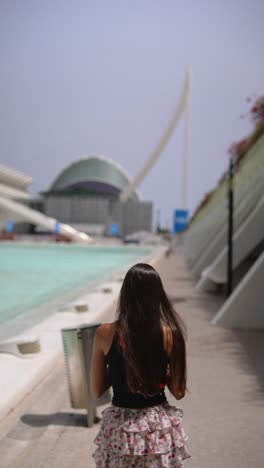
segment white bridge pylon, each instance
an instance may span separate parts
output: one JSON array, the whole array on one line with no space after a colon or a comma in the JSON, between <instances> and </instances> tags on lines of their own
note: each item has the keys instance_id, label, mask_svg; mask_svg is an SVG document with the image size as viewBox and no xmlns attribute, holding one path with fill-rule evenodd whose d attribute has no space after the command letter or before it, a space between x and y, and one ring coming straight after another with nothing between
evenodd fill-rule
<instances>
[{"instance_id":1,"label":"white bridge pylon","mask_svg":"<svg viewBox=\"0 0 264 468\"><path fill-rule=\"evenodd\" d=\"M120 194L120 201L126 201L129 197L136 189L144 179L158 159L173 133L183 113L188 107L191 89L191 73L189 65L187 66L185 79L183 89L179 103L173 116L170 122L158 144L147 160L146 162L129 186Z\"/></svg>"}]
</instances>

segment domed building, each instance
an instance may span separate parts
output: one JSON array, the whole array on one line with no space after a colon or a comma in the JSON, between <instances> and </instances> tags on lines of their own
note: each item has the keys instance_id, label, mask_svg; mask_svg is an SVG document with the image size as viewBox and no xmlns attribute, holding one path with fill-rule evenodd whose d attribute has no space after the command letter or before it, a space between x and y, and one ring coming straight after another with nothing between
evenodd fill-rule
<instances>
[{"instance_id":1,"label":"domed building","mask_svg":"<svg viewBox=\"0 0 264 468\"><path fill-rule=\"evenodd\" d=\"M88 157L83 157L64 168L51 185L49 193L65 193L63 194L81 193L104 196L112 198L117 198L119 194L131 181L129 177L122 168L109 158L102 156L86 156ZM135 192L130 199L136 201L140 200L138 194Z\"/></svg>"},{"instance_id":2,"label":"domed building","mask_svg":"<svg viewBox=\"0 0 264 468\"><path fill-rule=\"evenodd\" d=\"M131 184L131 180L123 168L110 159L103 156L84 156L64 168L55 179L47 192L43 193L44 199L44 210L46 214L91 234L106 234L111 232L111 227L115 226L121 236L140 230L152 231L152 204L141 200L138 191L132 192L128 201L124 203L119 201L119 195Z\"/></svg>"}]
</instances>

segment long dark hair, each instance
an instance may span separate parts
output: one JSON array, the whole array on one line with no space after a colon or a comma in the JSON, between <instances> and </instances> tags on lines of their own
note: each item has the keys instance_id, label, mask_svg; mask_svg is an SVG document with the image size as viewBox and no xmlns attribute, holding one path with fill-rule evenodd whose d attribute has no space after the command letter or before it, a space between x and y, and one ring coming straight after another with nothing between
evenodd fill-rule
<instances>
[{"instance_id":1,"label":"long dark hair","mask_svg":"<svg viewBox=\"0 0 264 468\"><path fill-rule=\"evenodd\" d=\"M171 379L176 385L178 391L184 395L186 388L186 372L185 327L182 320L173 307L165 291L158 273L151 265L143 263L137 263L127 272L122 285L119 298L117 322L117 332L120 338L126 362L127 385L130 391L150 394L157 392L164 376L164 355L163 324L170 328L172 339L172 349L170 363Z\"/></svg>"}]
</instances>

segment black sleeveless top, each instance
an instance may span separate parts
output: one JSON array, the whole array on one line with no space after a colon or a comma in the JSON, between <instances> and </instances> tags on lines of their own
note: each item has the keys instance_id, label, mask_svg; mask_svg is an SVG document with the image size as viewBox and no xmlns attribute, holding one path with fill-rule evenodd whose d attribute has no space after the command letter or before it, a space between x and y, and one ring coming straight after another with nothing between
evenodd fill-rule
<instances>
[{"instance_id":1,"label":"black sleeveless top","mask_svg":"<svg viewBox=\"0 0 264 468\"><path fill-rule=\"evenodd\" d=\"M164 378L162 379L160 392L150 396L145 397L144 395L137 393L132 393L128 391L126 380L125 362L122 349L118 343L118 339L115 334L108 354L106 356L106 361L109 367L110 377L113 389L113 395L112 404L116 406L128 408L142 408L159 405L160 404L166 402L166 397L164 391L166 383L166 370L169 359L164 350Z\"/></svg>"}]
</instances>

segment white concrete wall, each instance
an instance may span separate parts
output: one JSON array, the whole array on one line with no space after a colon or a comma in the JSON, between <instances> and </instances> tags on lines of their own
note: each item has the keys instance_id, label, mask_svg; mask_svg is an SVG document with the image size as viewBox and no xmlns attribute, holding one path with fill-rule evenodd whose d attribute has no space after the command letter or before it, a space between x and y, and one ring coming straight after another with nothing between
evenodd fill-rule
<instances>
[{"instance_id":1,"label":"white concrete wall","mask_svg":"<svg viewBox=\"0 0 264 468\"><path fill-rule=\"evenodd\" d=\"M213 263L215 259L224 249L227 243L227 223L223 222L219 227L218 231L210 240L208 239L207 245L196 260L192 265L192 269L195 275L199 276L207 267ZM242 223L250 216L264 192L264 170L259 175L251 190L249 190L236 206L234 212L234 232L237 232Z\"/></svg>"},{"instance_id":2,"label":"white concrete wall","mask_svg":"<svg viewBox=\"0 0 264 468\"><path fill-rule=\"evenodd\" d=\"M237 229L233 238L233 269L234 271L250 253L264 238L264 194L254 209L241 226ZM201 280L198 285L198 288L207 289L208 280L218 284L225 284L227 281L227 246L225 246L211 265L202 272Z\"/></svg>"},{"instance_id":3,"label":"white concrete wall","mask_svg":"<svg viewBox=\"0 0 264 468\"><path fill-rule=\"evenodd\" d=\"M219 235L219 233L227 223L228 210L227 209L227 184L225 181L216 191L207 205L201 211L197 218L186 233L184 240L185 254L189 265L193 268L199 262L207 250ZM235 228L239 228L240 223L244 221L245 217L250 214L255 203L264 193L264 135L252 147L240 165L239 169L235 177L234 207L235 221ZM247 210L243 207L243 216L239 215L243 202L245 205L245 199L248 199L247 206ZM221 250L222 245L220 242L219 250L214 250L213 257L217 256ZM201 265L197 270L198 275L201 271ZM203 267L209 266L206 261Z\"/></svg>"},{"instance_id":4,"label":"white concrete wall","mask_svg":"<svg viewBox=\"0 0 264 468\"><path fill-rule=\"evenodd\" d=\"M212 321L212 325L218 325L236 328L243 328L264 329L264 251L250 270L245 276L228 300L224 304Z\"/></svg>"}]
</instances>

